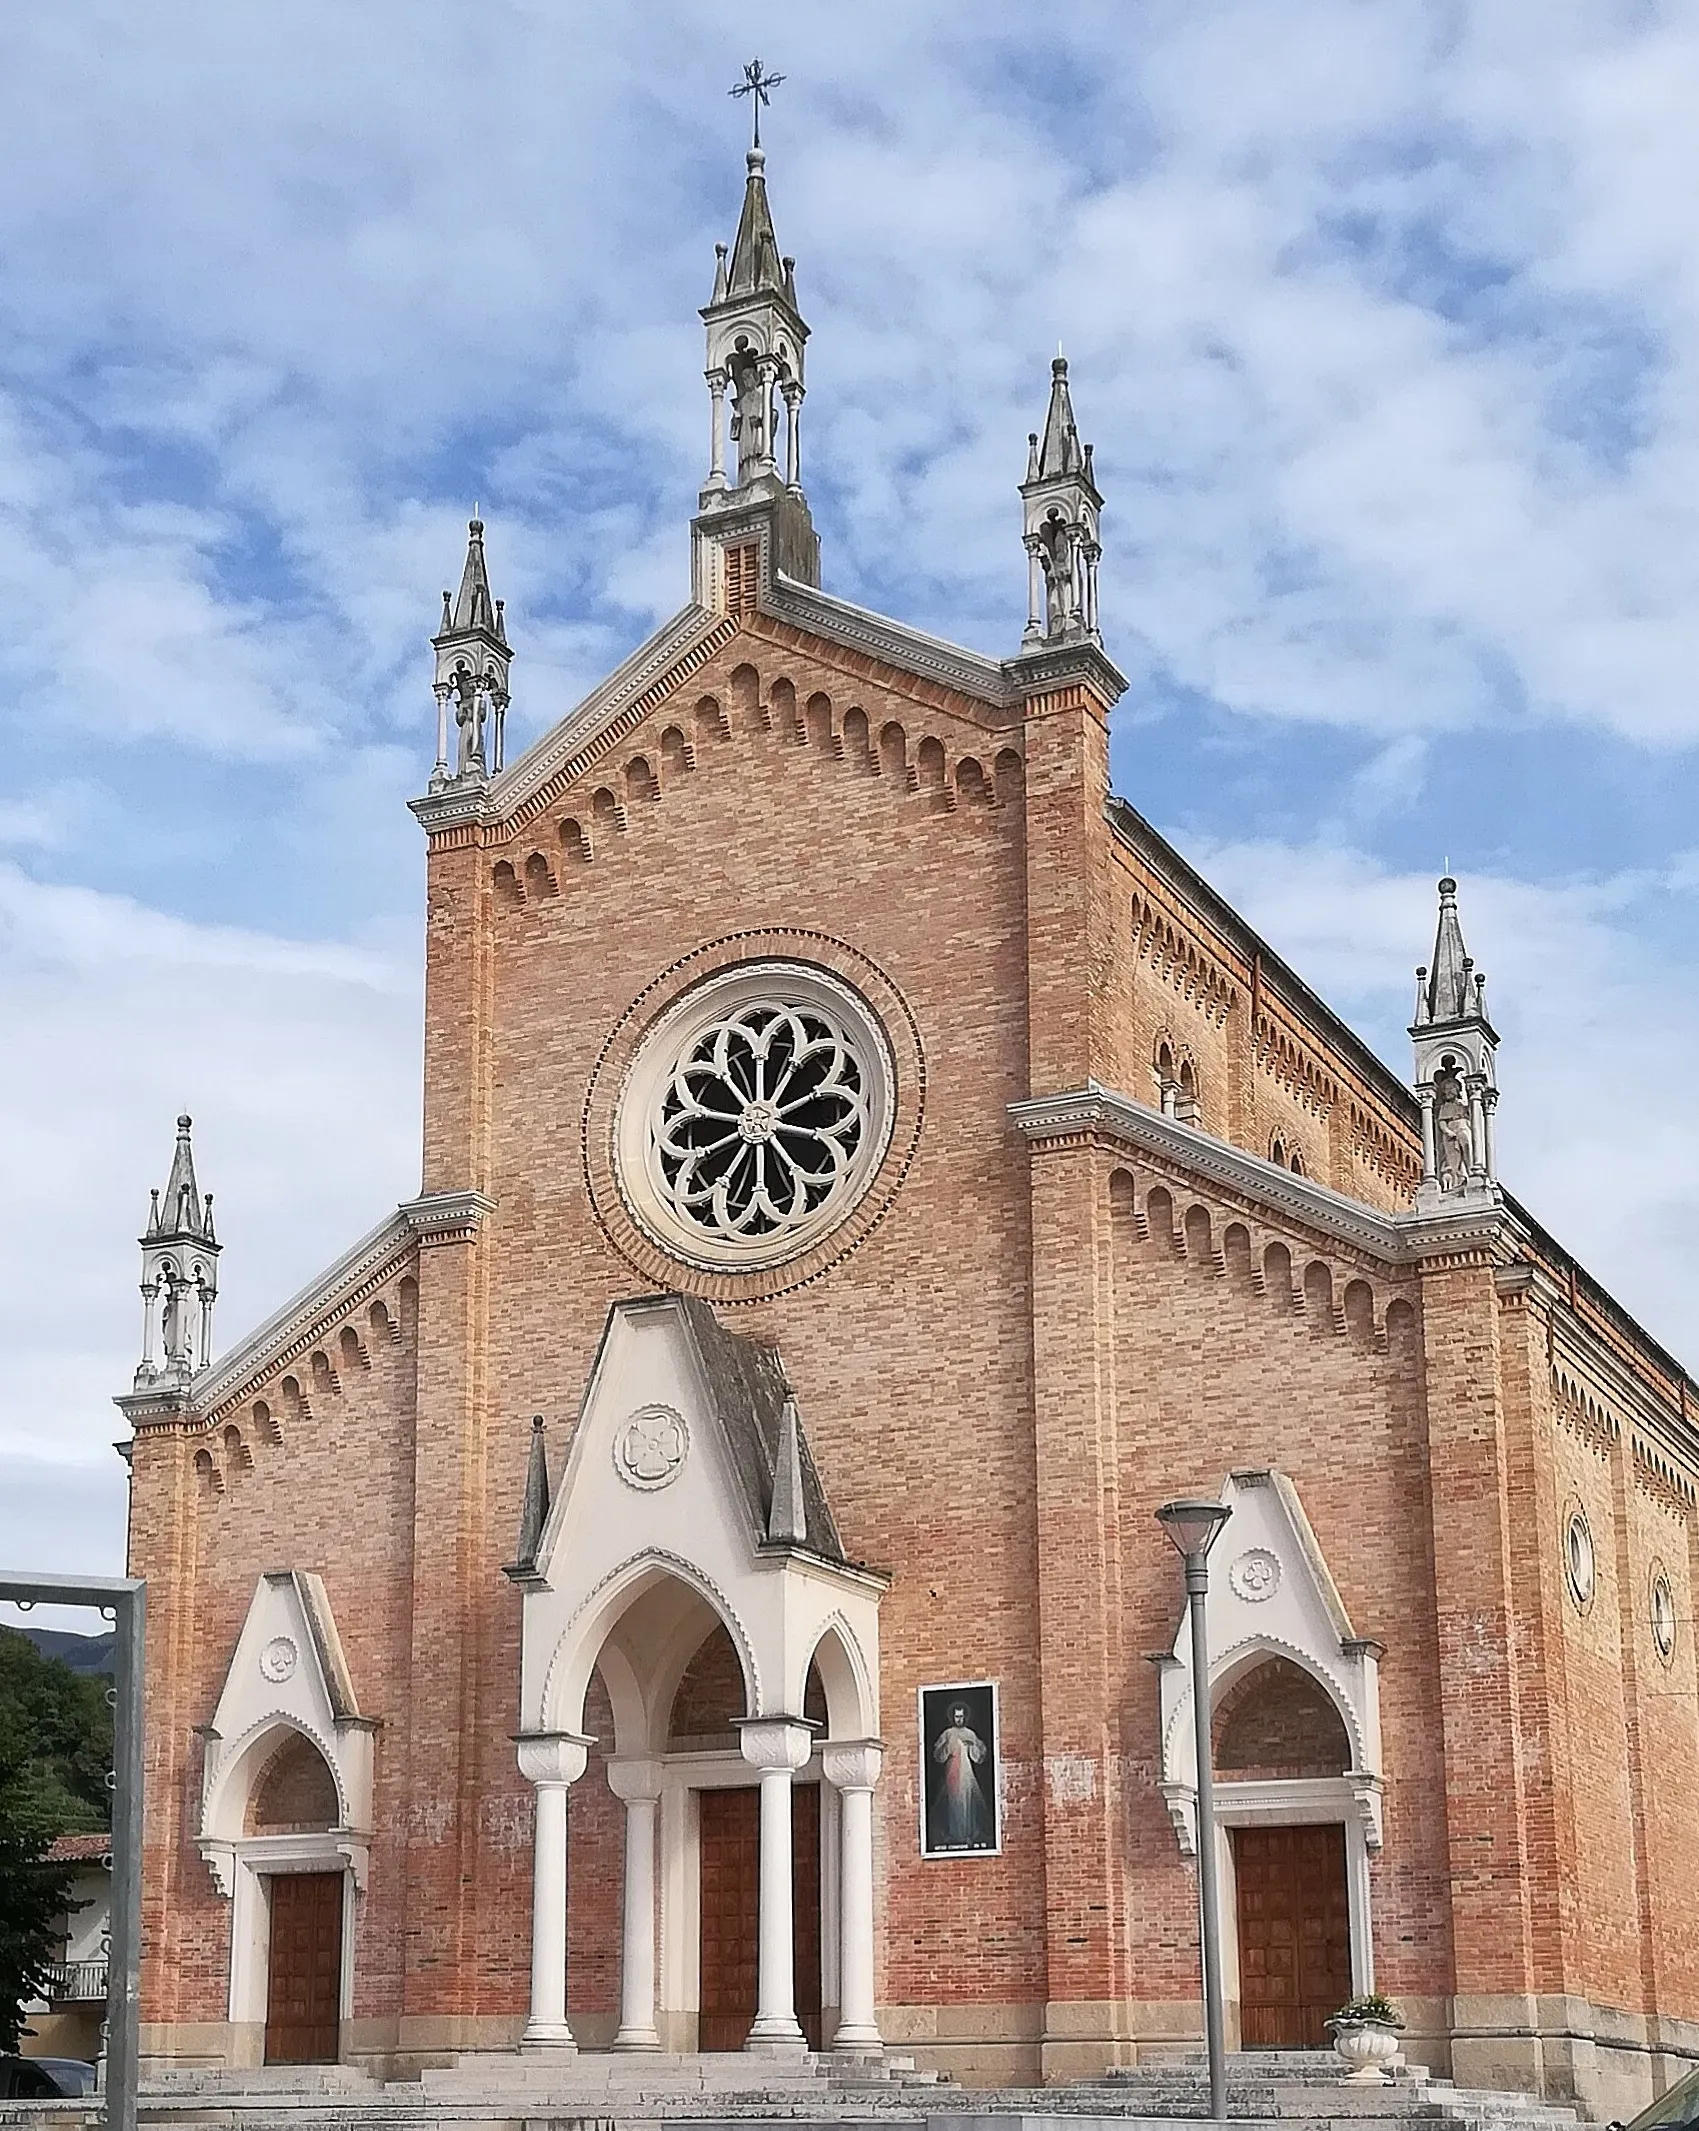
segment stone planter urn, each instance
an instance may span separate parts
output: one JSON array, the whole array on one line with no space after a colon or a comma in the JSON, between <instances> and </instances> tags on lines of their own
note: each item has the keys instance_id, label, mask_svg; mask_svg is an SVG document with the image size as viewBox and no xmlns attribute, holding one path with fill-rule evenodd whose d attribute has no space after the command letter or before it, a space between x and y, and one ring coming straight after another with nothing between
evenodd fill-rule
<instances>
[{"instance_id":1,"label":"stone planter urn","mask_svg":"<svg viewBox=\"0 0 1699 2131\"><path fill-rule=\"evenodd\" d=\"M1353 2082L1384 2084L1392 2079L1391 2066L1401 2053L1399 2030L1388 2022L1372 2019L1337 2016L1327 2023L1332 2034L1335 2051L1348 2068L1348 2076Z\"/></svg>"}]
</instances>

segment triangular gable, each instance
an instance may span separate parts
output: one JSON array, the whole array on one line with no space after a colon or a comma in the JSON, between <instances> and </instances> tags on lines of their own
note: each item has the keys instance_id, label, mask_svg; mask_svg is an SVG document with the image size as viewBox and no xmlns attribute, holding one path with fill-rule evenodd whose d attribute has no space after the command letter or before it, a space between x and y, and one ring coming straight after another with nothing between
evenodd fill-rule
<instances>
[{"instance_id":1,"label":"triangular gable","mask_svg":"<svg viewBox=\"0 0 1699 2131\"><path fill-rule=\"evenodd\" d=\"M1272 1469L1234 1472L1219 1497L1231 1513L1210 1555L1206 1607L1212 1708L1227 1686L1269 1657L1284 1658L1310 1674L1324 1687L1346 1726L1351 1752L1350 1782L1360 1801L1372 1847L1378 1847L1381 1746L1378 1697L1379 1643L1357 1635L1295 1487L1286 1474ZM1189 1622L1183 1609L1173 1643L1161 1661L1161 1784L1184 1849L1192 1846L1197 1768Z\"/></svg>"},{"instance_id":2,"label":"triangular gable","mask_svg":"<svg viewBox=\"0 0 1699 2131\"><path fill-rule=\"evenodd\" d=\"M524 1593L521 1718L528 1733L578 1732L592 1666L603 1665L622 1753L655 1751L674 1682L669 1664L689 1658L677 1637L697 1640L717 1615L740 1655L751 1716L800 1715L809 1663L823 1636L836 1631L856 1683L850 1695L865 1735L873 1736L877 1711L877 1602L889 1579L848 1561L777 1352L757 1339L728 1331L697 1298L668 1293L613 1305L592 1367L568 1457L533 1559L508 1571Z\"/></svg>"},{"instance_id":3,"label":"triangular gable","mask_svg":"<svg viewBox=\"0 0 1699 2131\"><path fill-rule=\"evenodd\" d=\"M287 1729L299 1730L319 1749L336 1779L341 1827L363 1838L371 1828L371 1721L362 1716L323 1582L315 1572L269 1571L258 1579L205 1740L201 1835L203 1850L227 1846L243 1837L245 1810L254 1780Z\"/></svg>"},{"instance_id":4,"label":"triangular gable","mask_svg":"<svg viewBox=\"0 0 1699 2131\"><path fill-rule=\"evenodd\" d=\"M777 1350L746 1335L729 1332L701 1298L677 1293L619 1302L610 1309L585 1392L568 1460L536 1550L536 1574L546 1579L567 1522L582 1512L586 1468L593 1459L623 1475L628 1490L657 1497L671 1487L675 1473L660 1471L676 1455L681 1478L706 1422L716 1439L704 1485L723 1491L726 1506L750 1549L768 1546L775 1482L783 1461L784 1407L792 1394ZM801 1546L824 1562L848 1563L805 1432L797 1424L804 1530ZM694 1410L677 1413L683 1430L655 1448L653 1478L612 1440L615 1427L631 1428L634 1415L676 1411L682 1403ZM690 1389L679 1379L678 1359L687 1362ZM605 1492L599 1468L590 1493ZM611 1494L611 1505L626 1507L620 1495Z\"/></svg>"}]
</instances>

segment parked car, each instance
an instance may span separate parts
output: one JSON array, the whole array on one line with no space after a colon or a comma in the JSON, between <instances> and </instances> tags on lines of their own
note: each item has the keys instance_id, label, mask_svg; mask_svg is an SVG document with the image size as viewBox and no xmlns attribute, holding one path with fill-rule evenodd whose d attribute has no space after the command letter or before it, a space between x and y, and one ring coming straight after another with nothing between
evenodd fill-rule
<instances>
[{"instance_id":1,"label":"parked car","mask_svg":"<svg viewBox=\"0 0 1699 2131\"><path fill-rule=\"evenodd\" d=\"M81 2060L0 2056L0 2099L48 2099L77 2098L95 2092L96 2067Z\"/></svg>"},{"instance_id":2,"label":"parked car","mask_svg":"<svg viewBox=\"0 0 1699 2131\"><path fill-rule=\"evenodd\" d=\"M1674 2083L1666 2092L1626 2125L1612 2123L1606 2131L1699 2131L1699 2067Z\"/></svg>"},{"instance_id":3,"label":"parked car","mask_svg":"<svg viewBox=\"0 0 1699 2131\"><path fill-rule=\"evenodd\" d=\"M60 2092L67 2097L78 2098L93 2094L97 2086L96 2066L83 2060L54 2057L43 2057L30 2060L48 2071L59 2083Z\"/></svg>"}]
</instances>

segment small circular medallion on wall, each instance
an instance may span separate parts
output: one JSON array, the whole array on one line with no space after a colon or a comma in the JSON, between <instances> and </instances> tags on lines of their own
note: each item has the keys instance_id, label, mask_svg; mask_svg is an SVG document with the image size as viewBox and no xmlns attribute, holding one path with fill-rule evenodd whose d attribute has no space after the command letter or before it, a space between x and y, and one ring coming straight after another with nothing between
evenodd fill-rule
<instances>
[{"instance_id":1,"label":"small circular medallion on wall","mask_svg":"<svg viewBox=\"0 0 1699 2131\"><path fill-rule=\"evenodd\" d=\"M1570 1594L1578 1609L1584 1612L1590 1607L1594 1595L1596 1579L1596 1558L1590 1527L1584 1511L1578 1502L1571 1504L1566 1513L1563 1536L1563 1553L1565 1576Z\"/></svg>"},{"instance_id":2,"label":"small circular medallion on wall","mask_svg":"<svg viewBox=\"0 0 1699 2131\"><path fill-rule=\"evenodd\" d=\"M270 1639L262 1650L259 1661L260 1672L268 1681L280 1684L290 1679L297 1669L298 1651L295 1642L287 1636L280 1635Z\"/></svg>"},{"instance_id":3,"label":"small circular medallion on wall","mask_svg":"<svg viewBox=\"0 0 1699 2131\"><path fill-rule=\"evenodd\" d=\"M1675 1601L1671 1582L1667 1570L1660 1564L1655 1564L1650 1584L1650 1624L1653 1643L1659 1657L1667 1664L1673 1661L1677 1628Z\"/></svg>"},{"instance_id":4,"label":"small circular medallion on wall","mask_svg":"<svg viewBox=\"0 0 1699 2131\"><path fill-rule=\"evenodd\" d=\"M683 1467L689 1448L688 1428L682 1416L668 1406L657 1405L641 1408L619 1429L614 1440L614 1462L620 1477L633 1487L644 1490L659 1490L672 1482Z\"/></svg>"},{"instance_id":5,"label":"small circular medallion on wall","mask_svg":"<svg viewBox=\"0 0 1699 2131\"><path fill-rule=\"evenodd\" d=\"M1242 1601L1256 1603L1273 1598L1280 1585L1282 1573L1279 1559L1268 1549L1257 1547L1246 1550L1230 1566L1228 1576L1229 1586Z\"/></svg>"}]
</instances>

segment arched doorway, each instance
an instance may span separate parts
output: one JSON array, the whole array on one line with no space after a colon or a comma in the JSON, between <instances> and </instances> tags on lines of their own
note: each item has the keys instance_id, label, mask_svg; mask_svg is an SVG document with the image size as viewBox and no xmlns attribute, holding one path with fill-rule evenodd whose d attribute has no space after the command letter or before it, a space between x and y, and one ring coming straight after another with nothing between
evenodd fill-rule
<instances>
[{"instance_id":1,"label":"arched doorway","mask_svg":"<svg viewBox=\"0 0 1699 2131\"><path fill-rule=\"evenodd\" d=\"M260 1872L266 1936L264 2063L335 2063L340 2055L347 1875L339 1857L332 1867L310 1857L284 1862L273 1854L270 1870L254 1866ZM244 1819L244 1836L257 1845L273 1844L280 1838L326 1838L326 1849L340 1816L336 1781L321 1752L304 1734L286 1727L259 1771ZM250 1860L264 1856L263 1848L249 1851Z\"/></svg>"},{"instance_id":2,"label":"arched doorway","mask_svg":"<svg viewBox=\"0 0 1699 2131\"><path fill-rule=\"evenodd\" d=\"M694 1850L696 1975L693 1992L687 1974L667 1979L674 2000L684 1999L685 2030L694 1997L695 2047L707 2053L743 2049L753 2025L758 2003L759 1874L759 1790L741 1753L738 1727L746 1713L743 1676L730 1635L717 1622L694 1653L674 1692L668 1719L663 1785L663 1822L669 1791L679 1797L684 1878ZM814 1755L795 1775L792 1793L792 1865L793 2001L797 2019L810 2048L821 2048L825 1996L822 1952L831 1932L825 1909L831 1879L823 1867L823 1846L836 1832ZM826 1695L817 1666L811 1663L804 1689L802 1717L822 1739L828 1730Z\"/></svg>"},{"instance_id":3,"label":"arched doorway","mask_svg":"<svg viewBox=\"0 0 1699 2131\"><path fill-rule=\"evenodd\" d=\"M1340 1795L1353 1758L1342 1714L1320 1681L1290 1659L1270 1654L1253 1663L1217 1693L1213 1719L1214 1760L1228 1835L1239 1988L1240 2038L1242 2048L1324 2048L1329 2040L1325 2022L1354 1992L1348 1820Z\"/></svg>"}]
</instances>

